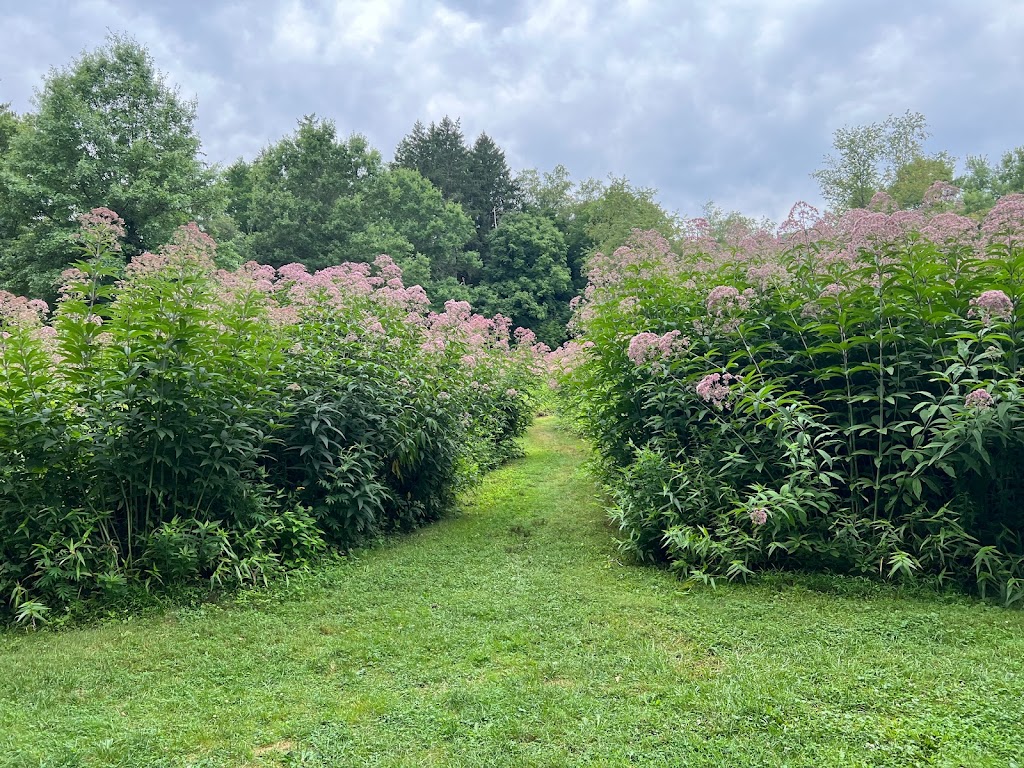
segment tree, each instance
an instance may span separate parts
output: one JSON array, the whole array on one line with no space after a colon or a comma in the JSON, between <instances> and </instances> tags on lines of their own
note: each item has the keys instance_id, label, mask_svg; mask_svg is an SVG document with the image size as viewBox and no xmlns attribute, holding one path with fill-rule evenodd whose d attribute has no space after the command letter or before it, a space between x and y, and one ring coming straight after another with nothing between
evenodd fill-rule
<instances>
[{"instance_id":1,"label":"tree","mask_svg":"<svg viewBox=\"0 0 1024 768\"><path fill-rule=\"evenodd\" d=\"M229 191L228 211L238 224L243 242L240 250L249 258L278 266L292 262L301 263L314 270L342 262L349 249L348 239L362 228L359 195L381 170L380 154L371 148L364 137L355 135L346 140L339 140L334 122L306 115L299 123L295 132L263 150L250 165L240 160L224 171L223 180Z\"/></svg>"},{"instance_id":2,"label":"tree","mask_svg":"<svg viewBox=\"0 0 1024 768\"><path fill-rule=\"evenodd\" d=\"M564 165L558 164L550 171L542 173L535 169L525 169L516 178L516 184L520 191L520 198L523 209L529 212L542 213L556 219L566 219L571 218L573 210L578 202L574 194L575 188L568 170Z\"/></svg>"},{"instance_id":3,"label":"tree","mask_svg":"<svg viewBox=\"0 0 1024 768\"><path fill-rule=\"evenodd\" d=\"M459 119L453 120L446 116L438 123L433 122L426 128L417 120L412 132L401 140L395 151L395 165L417 171L439 189L447 200L462 203L467 200L470 175L470 152L466 145Z\"/></svg>"},{"instance_id":4,"label":"tree","mask_svg":"<svg viewBox=\"0 0 1024 768\"><path fill-rule=\"evenodd\" d=\"M502 149L485 133L481 133L475 142L469 157L469 177L463 206L474 222L481 243L485 240L488 233L496 227L505 214L519 207L519 188L513 179Z\"/></svg>"},{"instance_id":5,"label":"tree","mask_svg":"<svg viewBox=\"0 0 1024 768\"><path fill-rule=\"evenodd\" d=\"M679 231L678 217L665 211L655 200L656 190L632 186L626 178L612 178L608 184L597 188L590 198L582 200L576 208L574 219L594 245L592 249L609 255L625 243L634 229L655 230L670 240L678 237Z\"/></svg>"},{"instance_id":6,"label":"tree","mask_svg":"<svg viewBox=\"0 0 1024 768\"><path fill-rule=\"evenodd\" d=\"M489 237L488 248L489 258L484 268L485 288L480 294L485 297L485 310L490 313L499 312L512 319L513 324L533 329L542 341L555 346L565 339L565 325L568 319L568 302L573 293L570 271L566 259L567 248L563 235L549 218L538 214L516 212L508 214Z\"/></svg>"},{"instance_id":7,"label":"tree","mask_svg":"<svg viewBox=\"0 0 1024 768\"><path fill-rule=\"evenodd\" d=\"M961 188L965 209L968 214L982 215L994 206L999 197L1008 194L1024 192L1024 145L1005 152L997 166L992 166L984 156L967 156L965 174L956 179L956 184Z\"/></svg>"},{"instance_id":8,"label":"tree","mask_svg":"<svg viewBox=\"0 0 1024 768\"><path fill-rule=\"evenodd\" d=\"M433 298L441 298L437 291L445 292L443 287L469 278L479 272L481 264L477 253L465 248L474 235L473 223L458 204L446 201L439 190L416 171L398 167L381 172L370 181L359 200L361 230L350 238L347 257L354 260L369 260L381 253L388 253L405 270L406 282L422 283Z\"/></svg>"},{"instance_id":9,"label":"tree","mask_svg":"<svg viewBox=\"0 0 1024 768\"><path fill-rule=\"evenodd\" d=\"M953 160L945 152L933 157L918 156L895 170L892 182L886 190L901 209L910 209L919 207L923 201L925 193L932 184L937 181L952 182L955 168Z\"/></svg>"},{"instance_id":10,"label":"tree","mask_svg":"<svg viewBox=\"0 0 1024 768\"><path fill-rule=\"evenodd\" d=\"M78 228L76 217L96 207L109 207L125 219L125 256L164 244L178 225L209 215L215 202L211 175L199 158L200 142L194 130L195 102L183 100L156 69L146 49L126 37L112 36L105 47L83 54L65 69L51 71L35 98L37 113L27 117L27 125L12 137L4 166L4 182L16 231L0 266L0 280L11 290L52 299L56 276L79 255L73 237Z\"/></svg>"},{"instance_id":11,"label":"tree","mask_svg":"<svg viewBox=\"0 0 1024 768\"><path fill-rule=\"evenodd\" d=\"M761 233L770 234L776 229L773 222L766 218L757 219L746 216L735 210L727 212L713 201L707 201L702 207L702 218L707 222L710 234L719 244L727 245L736 243L744 237Z\"/></svg>"},{"instance_id":12,"label":"tree","mask_svg":"<svg viewBox=\"0 0 1024 768\"><path fill-rule=\"evenodd\" d=\"M0 163L8 152L12 141L20 128L21 122L19 118L10 108L10 103L0 104Z\"/></svg>"},{"instance_id":13,"label":"tree","mask_svg":"<svg viewBox=\"0 0 1024 768\"><path fill-rule=\"evenodd\" d=\"M922 146L928 135L926 120L922 114L909 111L900 116L890 116L884 121L861 126L840 128L834 133L833 146L837 153L826 157L824 167L811 174L820 185L823 196L836 211L866 207L875 193L893 182L898 170L923 154Z\"/></svg>"}]
</instances>

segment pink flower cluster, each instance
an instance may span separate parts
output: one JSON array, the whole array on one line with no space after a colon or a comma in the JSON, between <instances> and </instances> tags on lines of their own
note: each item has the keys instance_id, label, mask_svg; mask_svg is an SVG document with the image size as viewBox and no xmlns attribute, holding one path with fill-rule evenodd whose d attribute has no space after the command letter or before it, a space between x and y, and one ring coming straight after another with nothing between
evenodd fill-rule
<instances>
[{"instance_id":1,"label":"pink flower cluster","mask_svg":"<svg viewBox=\"0 0 1024 768\"><path fill-rule=\"evenodd\" d=\"M943 207L955 205L959 202L960 196L960 189L947 181L937 180L924 192L922 204L924 208Z\"/></svg>"},{"instance_id":2,"label":"pink flower cluster","mask_svg":"<svg viewBox=\"0 0 1024 768\"><path fill-rule=\"evenodd\" d=\"M627 357L637 366L641 366L651 362L668 358L686 348L690 343L688 338L681 336L680 330L673 330L661 335L650 332L641 332L632 337L628 346Z\"/></svg>"},{"instance_id":3,"label":"pink flower cluster","mask_svg":"<svg viewBox=\"0 0 1024 768\"><path fill-rule=\"evenodd\" d=\"M696 393L701 399L717 408L725 408L730 392L730 383L736 379L732 374L711 373L703 377L696 386Z\"/></svg>"},{"instance_id":4,"label":"pink flower cluster","mask_svg":"<svg viewBox=\"0 0 1024 768\"><path fill-rule=\"evenodd\" d=\"M126 233L123 219L113 211L107 208L99 207L76 217L81 227L76 237L93 257L102 251L121 252L121 242Z\"/></svg>"},{"instance_id":5,"label":"pink flower cluster","mask_svg":"<svg viewBox=\"0 0 1024 768\"><path fill-rule=\"evenodd\" d=\"M1007 294L1000 290L989 290L970 300L971 308L968 313L969 317L981 319L987 323L993 320L1009 320L1013 311L1013 302Z\"/></svg>"},{"instance_id":6,"label":"pink flower cluster","mask_svg":"<svg viewBox=\"0 0 1024 768\"><path fill-rule=\"evenodd\" d=\"M49 308L46 302L38 299L29 299L0 289L0 327L34 328L40 326L49 312Z\"/></svg>"},{"instance_id":7,"label":"pink flower cluster","mask_svg":"<svg viewBox=\"0 0 1024 768\"><path fill-rule=\"evenodd\" d=\"M750 510L749 515L750 519L755 525L760 526L766 524L768 519L768 513L766 509L762 507L758 507Z\"/></svg>"},{"instance_id":8,"label":"pink flower cluster","mask_svg":"<svg viewBox=\"0 0 1024 768\"><path fill-rule=\"evenodd\" d=\"M750 266L747 270L746 277L748 282L757 287L759 291L764 292L772 286L788 283L790 276L787 271L782 265L771 262L764 263Z\"/></svg>"},{"instance_id":9,"label":"pink flower cluster","mask_svg":"<svg viewBox=\"0 0 1024 768\"><path fill-rule=\"evenodd\" d=\"M992 407L994 403L994 398L989 392L983 389L976 389L969 393L965 399L965 407L980 410L986 410Z\"/></svg>"},{"instance_id":10,"label":"pink flower cluster","mask_svg":"<svg viewBox=\"0 0 1024 768\"><path fill-rule=\"evenodd\" d=\"M718 318L727 317L746 310L750 307L750 297L742 293L734 286L720 285L711 290L706 299L706 306L709 313Z\"/></svg>"},{"instance_id":11,"label":"pink flower cluster","mask_svg":"<svg viewBox=\"0 0 1024 768\"><path fill-rule=\"evenodd\" d=\"M988 236L992 242L1004 243L1010 240L1024 238L1024 194L1012 194L1001 197L988 214L982 224L982 232Z\"/></svg>"}]
</instances>

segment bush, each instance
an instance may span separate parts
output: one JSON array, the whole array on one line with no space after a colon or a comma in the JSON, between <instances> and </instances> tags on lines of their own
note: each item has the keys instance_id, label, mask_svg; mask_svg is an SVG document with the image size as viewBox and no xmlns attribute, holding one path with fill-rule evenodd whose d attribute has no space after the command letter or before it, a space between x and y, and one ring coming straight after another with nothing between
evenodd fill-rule
<instances>
[{"instance_id":1,"label":"bush","mask_svg":"<svg viewBox=\"0 0 1024 768\"><path fill-rule=\"evenodd\" d=\"M1024 600L1024 474L1024 405L1021 394L1024 269L1024 197L1008 195L981 225L952 213L852 211L842 218L822 217L800 206L778 233L746 232L718 243L696 221L691 236L673 246L654 233L635 233L631 242L611 256L596 255L590 264L590 285L574 319L577 341L559 354L563 400L598 446L626 547L641 558L665 560L690 579L739 578L761 569L778 567L957 582L1012 603Z\"/></svg>"},{"instance_id":2,"label":"bush","mask_svg":"<svg viewBox=\"0 0 1024 768\"><path fill-rule=\"evenodd\" d=\"M474 315L467 304L451 303L442 314L429 312L423 289L404 287L399 269L385 256L370 264L345 264L311 274L299 265L273 268L250 263L231 273L213 268L214 242L192 224L179 230L171 244L121 265L116 257L123 224L113 212L99 209L84 217L81 242L88 258L65 274L61 300L51 320L45 304L0 292L0 608L33 623L49 612L133 583L152 586L209 582L218 586L263 582L281 568L301 567L330 548L343 549L393 530L407 529L438 517L451 503L458 488L514 453L532 414L529 395L537 355L531 344L511 341L507 320Z\"/></svg>"}]
</instances>

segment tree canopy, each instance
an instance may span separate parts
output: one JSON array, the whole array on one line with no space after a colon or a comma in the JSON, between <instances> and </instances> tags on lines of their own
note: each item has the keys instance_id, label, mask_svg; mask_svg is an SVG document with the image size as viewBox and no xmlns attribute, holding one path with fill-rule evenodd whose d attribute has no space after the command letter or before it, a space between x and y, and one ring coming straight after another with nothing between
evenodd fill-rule
<instances>
[{"instance_id":1,"label":"tree canopy","mask_svg":"<svg viewBox=\"0 0 1024 768\"><path fill-rule=\"evenodd\" d=\"M0 129L9 141L3 168L4 197L15 229L9 234L0 265L0 280L17 291L51 297L58 273L78 257L74 241L76 217L99 205L117 211L126 224L125 250L128 255L165 243L177 226L190 220L202 220L214 207L212 176L200 159L200 141L195 131L195 102L183 99L156 69L146 49L130 39L112 35L106 46L83 54L64 69L51 71L36 96L36 113L26 116L23 130Z\"/></svg>"},{"instance_id":2,"label":"tree canopy","mask_svg":"<svg viewBox=\"0 0 1024 768\"><path fill-rule=\"evenodd\" d=\"M250 164L240 160L227 169L223 177L232 201L227 210L236 220L243 238L240 251L248 258L278 266L291 262L301 263L314 270L341 262L346 252L350 236L361 227L361 212L357 197L382 169L379 153L372 149L364 137L356 135L340 140L334 121L305 116L293 134L264 149Z\"/></svg>"},{"instance_id":3,"label":"tree canopy","mask_svg":"<svg viewBox=\"0 0 1024 768\"><path fill-rule=\"evenodd\" d=\"M835 132L833 142L835 153L826 157L822 168L811 174L820 184L822 195L836 211L852 208L865 208L877 191L894 182L899 169L923 155L923 143L929 136L925 115L909 111L902 115L889 117L882 121L859 126L843 127Z\"/></svg>"}]
</instances>

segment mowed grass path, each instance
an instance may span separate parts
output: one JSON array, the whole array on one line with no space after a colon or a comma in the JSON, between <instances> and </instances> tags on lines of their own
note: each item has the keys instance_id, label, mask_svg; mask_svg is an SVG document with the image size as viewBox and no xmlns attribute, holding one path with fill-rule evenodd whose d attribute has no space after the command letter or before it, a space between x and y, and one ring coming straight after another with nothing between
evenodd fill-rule
<instances>
[{"instance_id":1,"label":"mowed grass path","mask_svg":"<svg viewBox=\"0 0 1024 768\"><path fill-rule=\"evenodd\" d=\"M618 563L594 486L582 473L583 447L546 417L531 430L526 458L491 474L458 516L355 556L351 561L224 607L213 606L56 633L0 634L0 766L126 766L735 766L1024 765L1024 614L954 597L905 597L878 587L847 595L815 591L799 579L688 590L666 572Z\"/></svg>"}]
</instances>

